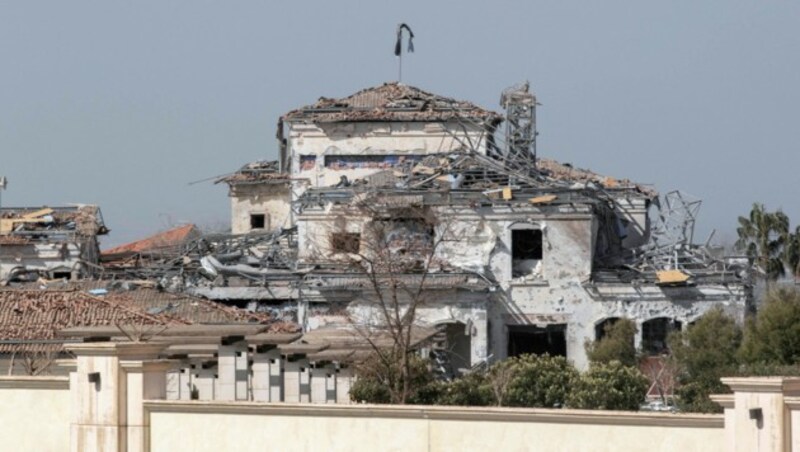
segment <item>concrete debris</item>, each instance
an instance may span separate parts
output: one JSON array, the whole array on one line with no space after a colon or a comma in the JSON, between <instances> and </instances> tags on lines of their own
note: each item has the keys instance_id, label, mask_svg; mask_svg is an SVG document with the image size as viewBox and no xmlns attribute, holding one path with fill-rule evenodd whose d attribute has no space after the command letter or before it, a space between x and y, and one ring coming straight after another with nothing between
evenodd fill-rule
<instances>
[{"instance_id":1,"label":"concrete debris","mask_svg":"<svg viewBox=\"0 0 800 452\"><path fill-rule=\"evenodd\" d=\"M17 281L34 281L38 279L78 278L93 276L98 269L99 246L97 237L108 233L98 206L83 205L71 207L17 208L0 208L0 286Z\"/></svg>"},{"instance_id":2,"label":"concrete debris","mask_svg":"<svg viewBox=\"0 0 800 452\"><path fill-rule=\"evenodd\" d=\"M279 162L275 161L264 161L253 162L245 165L236 172L216 179L215 184L226 183L230 185L239 185L267 183L271 181L278 183L288 180L288 175L281 172Z\"/></svg>"},{"instance_id":3,"label":"concrete debris","mask_svg":"<svg viewBox=\"0 0 800 452\"><path fill-rule=\"evenodd\" d=\"M313 104L285 114L281 119L288 122L312 121L316 123L371 121L439 121L457 118L467 118L484 121L490 124L497 124L502 121L502 117L496 113L481 108L471 103L436 95L411 86L396 82L391 82L378 86L365 89L345 98L337 99L323 97Z\"/></svg>"}]
</instances>

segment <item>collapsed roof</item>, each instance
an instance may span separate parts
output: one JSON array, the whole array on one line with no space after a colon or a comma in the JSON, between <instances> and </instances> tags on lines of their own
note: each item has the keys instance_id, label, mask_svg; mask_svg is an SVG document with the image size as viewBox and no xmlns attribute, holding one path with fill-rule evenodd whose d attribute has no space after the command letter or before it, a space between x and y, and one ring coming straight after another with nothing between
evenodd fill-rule
<instances>
[{"instance_id":1,"label":"collapsed roof","mask_svg":"<svg viewBox=\"0 0 800 452\"><path fill-rule=\"evenodd\" d=\"M288 174L281 172L278 160L269 161L261 160L252 163L248 163L232 174L226 175L215 180L214 184L225 183L231 186L240 185L274 183L283 183L289 180Z\"/></svg>"},{"instance_id":2,"label":"collapsed roof","mask_svg":"<svg viewBox=\"0 0 800 452\"><path fill-rule=\"evenodd\" d=\"M382 85L365 89L343 98L338 99L322 97L315 103L287 113L281 119L295 122L306 121L321 123L345 121L349 122L390 121L416 121L437 122L458 119L467 119L478 120L490 125L498 125L502 120L502 116L492 111L484 109L470 102L457 100L430 93L415 87L396 82L389 82Z\"/></svg>"},{"instance_id":3,"label":"collapsed roof","mask_svg":"<svg viewBox=\"0 0 800 452\"><path fill-rule=\"evenodd\" d=\"M125 256L140 253L148 253L168 251L179 248L189 241L197 239L201 237L200 231L192 224L188 224L157 233L144 239L139 240L125 244L102 251L102 257L106 259L119 256Z\"/></svg>"},{"instance_id":4,"label":"collapsed roof","mask_svg":"<svg viewBox=\"0 0 800 452\"><path fill-rule=\"evenodd\" d=\"M651 187L624 179L618 179L545 159L540 160L541 165L531 172L522 172L507 168L499 160L473 151L456 151L448 153L432 154L419 161L410 161L400 164L389 170L380 171L354 181L341 182L333 187L311 188L304 195L304 199L313 199L333 189L354 191L395 189L402 191L441 191L476 192L490 198L503 188L526 189L532 192L564 193L625 191L652 200L659 194ZM575 200L573 196L564 201L571 202Z\"/></svg>"},{"instance_id":5,"label":"collapsed roof","mask_svg":"<svg viewBox=\"0 0 800 452\"><path fill-rule=\"evenodd\" d=\"M69 240L94 237L98 235L103 235L109 232L104 223L99 207L92 205L83 205L71 207L48 207L4 208L0 209L0 243L7 245L16 244L24 244L39 240L56 240L60 238L64 240Z\"/></svg>"}]
</instances>

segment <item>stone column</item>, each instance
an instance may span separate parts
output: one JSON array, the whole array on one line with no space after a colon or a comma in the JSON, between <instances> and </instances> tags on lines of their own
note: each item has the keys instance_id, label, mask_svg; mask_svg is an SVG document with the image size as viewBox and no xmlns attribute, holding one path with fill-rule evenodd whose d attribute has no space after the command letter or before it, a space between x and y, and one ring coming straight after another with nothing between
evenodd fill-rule
<instances>
[{"instance_id":1,"label":"stone column","mask_svg":"<svg viewBox=\"0 0 800 452\"><path fill-rule=\"evenodd\" d=\"M714 400L721 404L725 410L725 434L727 450L734 452L782 452L789 451L792 440L790 408L787 404L800 395L800 378L776 377L751 377L747 378L723 378L722 382L732 389L733 395L712 396Z\"/></svg>"},{"instance_id":2,"label":"stone column","mask_svg":"<svg viewBox=\"0 0 800 452\"><path fill-rule=\"evenodd\" d=\"M253 372L252 382L253 394L253 400L265 402L282 402L282 391L281 358L279 350L265 346L258 346L253 356L253 364L252 368Z\"/></svg>"},{"instance_id":3,"label":"stone column","mask_svg":"<svg viewBox=\"0 0 800 452\"><path fill-rule=\"evenodd\" d=\"M219 389L218 400L248 400L248 359L247 344L243 342L238 342L228 345L220 345L218 355L218 367Z\"/></svg>"},{"instance_id":4,"label":"stone column","mask_svg":"<svg viewBox=\"0 0 800 452\"><path fill-rule=\"evenodd\" d=\"M70 375L72 398L72 413L70 439L70 451L77 452L100 450L107 452L144 452L149 427L143 404L144 399L166 399L166 374L172 365L170 361L156 359L166 345L149 343L98 343L67 344L66 348L76 356L76 369Z\"/></svg>"},{"instance_id":5,"label":"stone column","mask_svg":"<svg viewBox=\"0 0 800 452\"><path fill-rule=\"evenodd\" d=\"M341 367L336 374L336 403L341 404L348 404L352 403L349 393L351 387L354 380L354 373L352 368L348 367Z\"/></svg>"}]
</instances>

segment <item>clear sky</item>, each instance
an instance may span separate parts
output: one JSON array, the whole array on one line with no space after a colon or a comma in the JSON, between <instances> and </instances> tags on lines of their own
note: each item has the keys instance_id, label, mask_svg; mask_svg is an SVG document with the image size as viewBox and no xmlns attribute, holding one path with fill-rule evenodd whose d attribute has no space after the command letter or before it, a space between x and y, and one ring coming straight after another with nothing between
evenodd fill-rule
<instances>
[{"instance_id":1,"label":"clear sky","mask_svg":"<svg viewBox=\"0 0 800 452\"><path fill-rule=\"evenodd\" d=\"M229 172L252 160L276 157L275 126L278 115L324 96L342 96L398 77L393 49L396 23L408 22L416 34L416 52L404 59L404 83L497 109L500 90L528 78L542 105L539 111L540 154L603 173L656 185L662 192L677 188L704 199L698 234L705 237L715 227L721 240L733 238L736 220L755 200L785 211L796 223L800 218L800 206L794 193L800 168L800 1L516 1L301 1L52 1L0 2L0 174L10 178L2 205L53 205L78 202L99 204L112 231L104 246L127 241L185 221L216 227L230 222L225 186L190 182Z\"/></svg>"}]
</instances>

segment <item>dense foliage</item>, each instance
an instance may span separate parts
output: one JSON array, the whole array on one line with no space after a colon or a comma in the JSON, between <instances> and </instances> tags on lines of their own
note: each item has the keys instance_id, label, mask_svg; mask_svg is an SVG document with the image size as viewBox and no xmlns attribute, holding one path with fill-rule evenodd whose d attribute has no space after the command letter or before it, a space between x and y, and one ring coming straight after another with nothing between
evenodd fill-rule
<instances>
[{"instance_id":1,"label":"dense foliage","mask_svg":"<svg viewBox=\"0 0 800 452\"><path fill-rule=\"evenodd\" d=\"M598 341L588 342L584 345L590 362L595 363L609 363L613 361L618 361L626 366L636 366L638 362L637 352L633 341L638 330L635 322L629 319L620 319L606 326L604 330L605 335Z\"/></svg>"},{"instance_id":2,"label":"dense foliage","mask_svg":"<svg viewBox=\"0 0 800 452\"><path fill-rule=\"evenodd\" d=\"M680 408L687 411L718 412L722 409L709 399L709 395L728 392L727 388L720 382L721 377L736 374L738 365L737 354L742 338L742 331L733 318L727 315L720 309L715 309L708 312L685 331L673 333L669 340L673 360L676 362L678 371L678 385L676 392Z\"/></svg>"},{"instance_id":3,"label":"dense foliage","mask_svg":"<svg viewBox=\"0 0 800 452\"><path fill-rule=\"evenodd\" d=\"M768 293L756 317L748 322L745 332L744 340L740 352L740 357L744 363L764 363L778 365L793 365L800 362L800 291L792 288L776 288Z\"/></svg>"},{"instance_id":4,"label":"dense foliage","mask_svg":"<svg viewBox=\"0 0 800 452\"><path fill-rule=\"evenodd\" d=\"M648 379L635 367L627 366L618 361L613 362L592 364L589 370L573 380L571 390L567 397L567 405L571 408L609 410L637 410L645 398L649 385Z\"/></svg>"},{"instance_id":5,"label":"dense foliage","mask_svg":"<svg viewBox=\"0 0 800 452\"><path fill-rule=\"evenodd\" d=\"M435 397L430 394L433 377L429 369L428 361L413 354L409 355L409 362L408 395L406 400L396 400L394 394L402 394L401 385L403 385L402 373L403 360L397 358L388 360L383 356L374 354L357 368L358 378L350 388L350 397L354 402L383 404L388 403L434 403Z\"/></svg>"},{"instance_id":6,"label":"dense foliage","mask_svg":"<svg viewBox=\"0 0 800 452\"><path fill-rule=\"evenodd\" d=\"M513 375L505 391L505 405L523 407L543 407L547 408L560 407L564 405L573 381L577 376L578 372L565 357L542 355L522 355L515 358Z\"/></svg>"}]
</instances>

